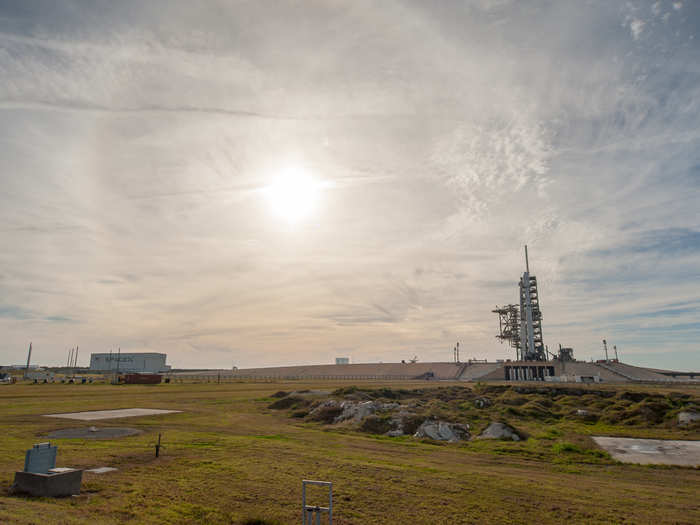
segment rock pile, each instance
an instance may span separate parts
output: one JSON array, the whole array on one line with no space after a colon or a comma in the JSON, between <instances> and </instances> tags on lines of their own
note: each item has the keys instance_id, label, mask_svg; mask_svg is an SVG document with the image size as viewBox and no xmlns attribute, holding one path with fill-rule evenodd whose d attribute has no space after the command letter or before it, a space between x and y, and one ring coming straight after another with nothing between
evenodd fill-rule
<instances>
[{"instance_id":1,"label":"rock pile","mask_svg":"<svg viewBox=\"0 0 700 525\"><path fill-rule=\"evenodd\" d=\"M375 401L364 401L360 402L354 401L338 401L333 399L329 399L316 406L309 414L313 418L317 419L324 414L337 413L331 422L335 424L350 420L357 423L378 412L385 412L399 408L399 403L383 403Z\"/></svg>"},{"instance_id":2,"label":"rock pile","mask_svg":"<svg viewBox=\"0 0 700 525\"><path fill-rule=\"evenodd\" d=\"M465 424L451 423L443 421L427 420L418 428L413 437L420 438L428 438L439 441L444 441L455 442L463 440L468 440L470 437L469 426Z\"/></svg>"}]
</instances>

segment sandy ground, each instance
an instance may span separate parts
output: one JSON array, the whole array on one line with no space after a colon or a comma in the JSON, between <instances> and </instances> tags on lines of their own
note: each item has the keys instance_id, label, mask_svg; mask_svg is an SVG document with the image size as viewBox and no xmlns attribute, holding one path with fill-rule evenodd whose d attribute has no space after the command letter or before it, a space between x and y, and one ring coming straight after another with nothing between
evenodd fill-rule
<instances>
[{"instance_id":1,"label":"sandy ground","mask_svg":"<svg viewBox=\"0 0 700 525\"><path fill-rule=\"evenodd\" d=\"M700 441L662 440L595 436L593 438L597 444L606 450L617 460L627 463L650 464L663 464L689 466L700 466Z\"/></svg>"},{"instance_id":2,"label":"sandy ground","mask_svg":"<svg viewBox=\"0 0 700 525\"><path fill-rule=\"evenodd\" d=\"M148 409L137 408L131 408L127 409L109 410L80 412L56 414L48 414L43 416L47 417L62 418L90 421L95 420L119 418L176 413L182 411L174 410Z\"/></svg>"}]
</instances>

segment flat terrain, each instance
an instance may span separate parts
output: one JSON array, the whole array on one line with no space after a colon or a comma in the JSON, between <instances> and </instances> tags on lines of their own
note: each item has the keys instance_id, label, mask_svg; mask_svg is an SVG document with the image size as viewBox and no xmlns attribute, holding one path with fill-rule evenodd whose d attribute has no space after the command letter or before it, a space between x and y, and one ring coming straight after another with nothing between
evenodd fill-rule
<instances>
[{"instance_id":1,"label":"flat terrain","mask_svg":"<svg viewBox=\"0 0 700 525\"><path fill-rule=\"evenodd\" d=\"M600 404L601 418L595 421L578 421L534 410L543 401L507 390L497 395L515 402L501 414L530 438L522 442L478 441L450 444L418 441L408 436L393 438L363 433L349 427L309 421L288 410L270 409L275 391L328 390L355 384L364 388L421 389L428 398L430 389L450 384L418 383L299 382L220 384L104 385L100 384L0 385L0 418L3 435L0 445L0 523L299 523L302 478L333 480L336 524L397 523L700 523L700 469L686 467L621 464L597 447L589 436L599 435L688 440L700 439L698 428L683 429L673 425L672 418L684 399L698 399L697 387L638 387L635 396L614 392L616 404ZM119 470L103 474L84 473L82 495L59 500L8 495L15 470L22 469L25 450L52 431L89 426L127 426L143 431L137 435L112 439L51 439L59 447L57 466L88 468L108 466ZM88 422L41 417L45 414L134 407L183 411L178 413ZM436 402L427 405L447 415L459 412L464 420L476 419L475 428L487 422L461 400ZM642 399L648 391L671 403L657 421L652 402ZM161 432L164 446L160 457L155 459L154 446Z\"/></svg>"}]
</instances>

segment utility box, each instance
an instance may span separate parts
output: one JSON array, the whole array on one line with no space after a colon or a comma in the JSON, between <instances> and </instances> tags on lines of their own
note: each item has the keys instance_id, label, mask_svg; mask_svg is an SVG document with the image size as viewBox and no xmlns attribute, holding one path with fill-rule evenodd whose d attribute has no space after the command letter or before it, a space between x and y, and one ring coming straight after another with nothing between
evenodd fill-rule
<instances>
[{"instance_id":1,"label":"utility box","mask_svg":"<svg viewBox=\"0 0 700 525\"><path fill-rule=\"evenodd\" d=\"M14 482L11 490L16 493L25 493L33 496L48 497L59 497L75 495L80 493L83 470L70 468L55 468L57 447L44 442L36 445L26 453L24 471L16 472Z\"/></svg>"},{"instance_id":2,"label":"utility box","mask_svg":"<svg viewBox=\"0 0 700 525\"><path fill-rule=\"evenodd\" d=\"M49 497L63 497L80 494L83 470L78 469L70 469L61 468L57 469L52 469L47 473L33 473L21 471L16 472L14 483L12 487L13 492L18 493L24 493L32 496Z\"/></svg>"},{"instance_id":3,"label":"utility box","mask_svg":"<svg viewBox=\"0 0 700 525\"><path fill-rule=\"evenodd\" d=\"M349 364L350 362L350 358L348 357L336 357L335 359L335 363L336 365L340 365Z\"/></svg>"}]
</instances>

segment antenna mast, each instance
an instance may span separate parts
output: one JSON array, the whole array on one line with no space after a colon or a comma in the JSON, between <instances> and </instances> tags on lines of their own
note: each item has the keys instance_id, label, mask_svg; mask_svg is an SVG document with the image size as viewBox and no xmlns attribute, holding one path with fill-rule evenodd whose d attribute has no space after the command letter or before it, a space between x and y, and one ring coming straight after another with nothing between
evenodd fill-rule
<instances>
[{"instance_id":1,"label":"antenna mast","mask_svg":"<svg viewBox=\"0 0 700 525\"><path fill-rule=\"evenodd\" d=\"M528 252L527 245L525 245L524 248L525 253L526 271L529 275L529 267Z\"/></svg>"}]
</instances>

